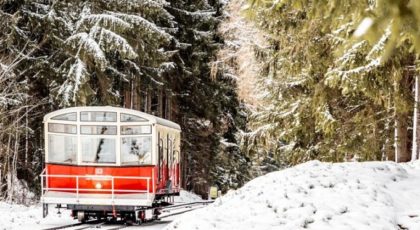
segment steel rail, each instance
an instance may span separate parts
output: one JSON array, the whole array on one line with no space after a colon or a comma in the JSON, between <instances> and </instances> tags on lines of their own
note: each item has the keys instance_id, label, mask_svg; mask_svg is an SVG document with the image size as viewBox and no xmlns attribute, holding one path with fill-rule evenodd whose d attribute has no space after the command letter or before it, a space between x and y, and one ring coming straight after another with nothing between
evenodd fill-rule
<instances>
[{"instance_id":1,"label":"steel rail","mask_svg":"<svg viewBox=\"0 0 420 230\"><path fill-rule=\"evenodd\" d=\"M55 227L43 229L46 230L56 230L69 228L74 227L85 225L89 225L87 228L91 227L93 225L98 224L105 223L105 220L93 220L82 223L83 222L77 223L66 225ZM84 228L81 228L79 229L76 230L85 229L86 228Z\"/></svg>"},{"instance_id":2,"label":"steel rail","mask_svg":"<svg viewBox=\"0 0 420 230\"><path fill-rule=\"evenodd\" d=\"M212 201L199 201L187 203L178 204L166 206L167 207L162 208L162 210L167 209L178 207L187 206L197 204L210 204L214 202L215 201L210 200Z\"/></svg>"}]
</instances>

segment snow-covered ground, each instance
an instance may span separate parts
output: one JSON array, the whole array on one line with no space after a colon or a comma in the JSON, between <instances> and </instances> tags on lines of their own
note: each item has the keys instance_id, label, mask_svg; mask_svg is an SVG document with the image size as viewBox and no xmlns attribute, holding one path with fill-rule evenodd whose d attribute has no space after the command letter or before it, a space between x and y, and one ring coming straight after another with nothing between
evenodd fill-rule
<instances>
[{"instance_id":1,"label":"snow-covered ground","mask_svg":"<svg viewBox=\"0 0 420 230\"><path fill-rule=\"evenodd\" d=\"M233 191L220 198L214 203L205 208L185 214L171 223L165 230L187 230L191 229L200 230L211 230L256 229L261 230L278 229L316 229L320 230L331 229L337 230L346 229L363 229L384 230L405 229L416 230L420 229L420 161L404 164L399 164L388 162L344 163L334 164L313 161L281 171L271 173L253 180L237 191Z\"/></svg>"},{"instance_id":2,"label":"snow-covered ground","mask_svg":"<svg viewBox=\"0 0 420 230\"><path fill-rule=\"evenodd\" d=\"M53 207L49 207L49 214L46 218L42 218L42 205L36 205L28 206L13 204L9 204L4 202L0 202L0 230L17 229L25 229L34 230L50 228L61 226L78 222L71 217L70 216L70 210L61 209L61 214L57 214L57 210ZM187 203L197 201L203 201L200 197L192 193L182 190L179 197L175 197L175 203ZM178 216L174 216L169 218L159 224L148 226L133 226L129 229L147 229L151 230L162 229L169 223L166 221L171 221ZM169 212L164 214L170 214Z\"/></svg>"},{"instance_id":3,"label":"snow-covered ground","mask_svg":"<svg viewBox=\"0 0 420 230\"><path fill-rule=\"evenodd\" d=\"M175 203L189 203L199 201L203 201L201 197L193 193L183 190L180 191L180 196L176 196L174 200Z\"/></svg>"},{"instance_id":4,"label":"snow-covered ground","mask_svg":"<svg viewBox=\"0 0 420 230\"><path fill-rule=\"evenodd\" d=\"M129 229L202 230L233 230L237 229L280 230L310 229L325 230L363 229L384 230L405 229L416 230L420 229L420 161L403 164L387 162L343 163L335 164L312 161L286 170L271 173L253 180L240 189L229 193L207 207L177 216L173 216L157 225L128 227ZM0 202L0 229L43 229L75 222L71 219L67 210L62 210L62 214L58 215L52 208L48 217L43 219L40 205L27 207L19 205L12 205ZM191 202L201 200L199 196L183 191L176 202Z\"/></svg>"},{"instance_id":5,"label":"snow-covered ground","mask_svg":"<svg viewBox=\"0 0 420 230\"><path fill-rule=\"evenodd\" d=\"M42 206L40 205L27 206L21 205L11 204L0 202L0 230L13 229L28 229L32 230L50 228L55 226L59 226L73 223L77 223L70 216L70 211L62 209L60 216L56 210L51 207L49 215L46 219L42 218Z\"/></svg>"}]
</instances>

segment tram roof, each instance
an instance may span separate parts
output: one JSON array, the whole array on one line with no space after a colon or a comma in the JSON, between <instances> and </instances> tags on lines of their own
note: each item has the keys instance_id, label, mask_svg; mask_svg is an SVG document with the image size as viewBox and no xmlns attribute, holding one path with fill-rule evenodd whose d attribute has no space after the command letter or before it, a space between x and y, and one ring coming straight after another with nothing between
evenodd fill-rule
<instances>
[{"instance_id":1,"label":"tram roof","mask_svg":"<svg viewBox=\"0 0 420 230\"><path fill-rule=\"evenodd\" d=\"M49 120L51 118L58 115L73 112L84 112L82 111L91 112L99 111L104 112L120 112L134 115L139 116L146 119L152 123L157 124L179 130L181 130L181 129L180 125L174 122L149 114L140 111L124 108L109 106L85 106L83 107L71 107L54 111L49 113L45 115L43 121L45 122Z\"/></svg>"}]
</instances>

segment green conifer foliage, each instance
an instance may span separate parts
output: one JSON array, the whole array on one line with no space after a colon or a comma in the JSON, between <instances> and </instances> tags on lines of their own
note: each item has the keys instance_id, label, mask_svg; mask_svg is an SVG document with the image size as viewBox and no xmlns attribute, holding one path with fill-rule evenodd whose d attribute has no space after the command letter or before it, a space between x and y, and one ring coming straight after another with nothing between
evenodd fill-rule
<instances>
[{"instance_id":1,"label":"green conifer foliage","mask_svg":"<svg viewBox=\"0 0 420 230\"><path fill-rule=\"evenodd\" d=\"M222 4L218 1L185 1L171 1L171 5L166 8L174 16L179 28L175 36L178 40L180 49L179 56L181 60L177 61L178 69L177 80L174 84L174 91L178 93L176 98L181 116L177 120L183 128L184 135L182 150L185 159L186 171L186 187L200 194L207 194L209 186L216 185L225 191L230 188L236 188L248 180L247 161L239 150L234 135L237 131L236 127L241 120L239 104L235 90L235 84L224 77L224 73L220 72L215 76L211 76L211 63L215 60L217 51L222 45L221 39L216 33L222 12Z\"/></svg>"},{"instance_id":2,"label":"green conifer foliage","mask_svg":"<svg viewBox=\"0 0 420 230\"><path fill-rule=\"evenodd\" d=\"M359 23L365 15L357 11L360 8L376 10L373 3L367 2L338 4L334 5L320 1L300 1L256 2L251 1L252 6L247 9L250 18L258 23L262 29L270 33L271 48L260 51L261 58L266 64L266 70L262 75L260 87L267 106L254 114L251 121L254 132L248 134L249 148L258 148L262 145L267 153L275 153L280 156L280 160L290 165L312 159L335 161L354 159L368 160L391 159L390 155L394 137L394 125L400 132L398 144L403 152L407 152L407 140L410 135L407 131L412 98L410 94L412 77L406 67L414 65L414 58L410 50L411 42L393 44L392 26L383 28L375 27L380 37L367 40L353 37L355 32L360 32ZM391 55L388 46L399 47Z\"/></svg>"}]
</instances>

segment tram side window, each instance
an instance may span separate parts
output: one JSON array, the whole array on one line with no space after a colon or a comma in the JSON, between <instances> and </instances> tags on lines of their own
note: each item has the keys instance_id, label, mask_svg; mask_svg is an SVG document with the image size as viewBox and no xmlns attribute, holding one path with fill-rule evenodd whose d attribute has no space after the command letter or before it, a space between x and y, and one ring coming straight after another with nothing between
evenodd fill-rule
<instances>
[{"instance_id":1,"label":"tram side window","mask_svg":"<svg viewBox=\"0 0 420 230\"><path fill-rule=\"evenodd\" d=\"M115 153L116 149L116 142L115 138L91 137L85 136L81 136L82 158L83 163L116 163L116 157Z\"/></svg>"},{"instance_id":2,"label":"tram side window","mask_svg":"<svg viewBox=\"0 0 420 230\"><path fill-rule=\"evenodd\" d=\"M60 133L76 134L77 132L77 126L75 125L63 124L53 123L49 123L48 126L48 130L49 132Z\"/></svg>"},{"instance_id":3,"label":"tram side window","mask_svg":"<svg viewBox=\"0 0 420 230\"><path fill-rule=\"evenodd\" d=\"M87 112L89 111L85 111L80 113L81 118L80 116L81 121L100 122L115 122L117 119L117 113L115 112L106 112L98 111L92 112L94 111Z\"/></svg>"},{"instance_id":4,"label":"tram side window","mask_svg":"<svg viewBox=\"0 0 420 230\"><path fill-rule=\"evenodd\" d=\"M151 136L139 136L137 137L125 137L121 138L121 160L122 164L151 164L152 162L151 150L152 146L152 140Z\"/></svg>"},{"instance_id":5,"label":"tram side window","mask_svg":"<svg viewBox=\"0 0 420 230\"><path fill-rule=\"evenodd\" d=\"M116 135L117 133L117 126L102 126L86 125L82 125L80 130L81 134L100 135Z\"/></svg>"},{"instance_id":6,"label":"tram side window","mask_svg":"<svg viewBox=\"0 0 420 230\"><path fill-rule=\"evenodd\" d=\"M132 135L147 134L151 134L152 130L150 125L144 125L140 126L121 126L121 135Z\"/></svg>"},{"instance_id":7,"label":"tram side window","mask_svg":"<svg viewBox=\"0 0 420 230\"><path fill-rule=\"evenodd\" d=\"M133 115L122 113L121 114L121 118L120 116L121 122L140 122L147 121L147 120L141 117Z\"/></svg>"},{"instance_id":8,"label":"tram side window","mask_svg":"<svg viewBox=\"0 0 420 230\"><path fill-rule=\"evenodd\" d=\"M49 134L48 137L48 161L50 162L63 163L69 163L69 164L78 162L77 161L77 137L75 136L58 135L54 134Z\"/></svg>"},{"instance_id":9,"label":"tram side window","mask_svg":"<svg viewBox=\"0 0 420 230\"><path fill-rule=\"evenodd\" d=\"M51 118L51 120L55 120L70 121L75 121L77 120L77 116L76 112L70 112L72 113L68 113L55 116Z\"/></svg>"}]
</instances>

